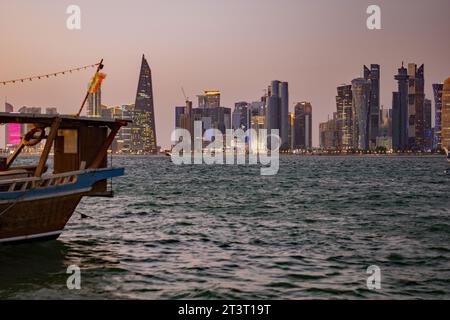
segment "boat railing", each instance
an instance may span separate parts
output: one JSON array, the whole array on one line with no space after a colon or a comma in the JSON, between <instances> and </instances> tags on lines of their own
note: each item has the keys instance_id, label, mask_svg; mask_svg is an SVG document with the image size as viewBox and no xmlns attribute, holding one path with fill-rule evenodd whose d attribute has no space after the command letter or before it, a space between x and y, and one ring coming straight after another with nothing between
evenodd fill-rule
<instances>
[{"instance_id":1,"label":"boat railing","mask_svg":"<svg viewBox=\"0 0 450 320\"><path fill-rule=\"evenodd\" d=\"M73 184L78 181L78 174L86 172L86 170L82 171L74 171L70 172L39 177L22 178L5 180L0 180L0 192L9 192L26 191L32 189L66 185Z\"/></svg>"}]
</instances>

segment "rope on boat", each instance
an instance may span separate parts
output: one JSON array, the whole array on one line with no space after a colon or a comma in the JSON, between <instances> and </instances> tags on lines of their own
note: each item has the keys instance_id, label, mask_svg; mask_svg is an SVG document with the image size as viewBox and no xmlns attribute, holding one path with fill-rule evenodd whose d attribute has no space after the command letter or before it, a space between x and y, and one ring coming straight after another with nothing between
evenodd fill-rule
<instances>
[{"instance_id":1,"label":"rope on boat","mask_svg":"<svg viewBox=\"0 0 450 320\"><path fill-rule=\"evenodd\" d=\"M98 67L99 63L96 64L88 65L71 69L61 71L43 75L33 76L22 78L11 80L4 81L0 81L0 84L4 85L4 86L8 84L24 83L26 81L31 81L36 80L47 79L51 77L55 77L59 75L64 75L68 73L71 73L88 69L89 68L93 68Z\"/></svg>"},{"instance_id":2,"label":"rope on boat","mask_svg":"<svg viewBox=\"0 0 450 320\"><path fill-rule=\"evenodd\" d=\"M11 209L21 200L26 197L28 193L33 190L36 189L36 186L34 186L28 190L24 192L24 194L16 198L14 202L9 206L6 208L1 212L0 213L0 217L6 213Z\"/></svg>"},{"instance_id":3,"label":"rope on boat","mask_svg":"<svg viewBox=\"0 0 450 320\"><path fill-rule=\"evenodd\" d=\"M27 192L21 196L16 198L14 202L8 207L5 209L0 213L0 217L2 217L2 215L6 213L11 209L22 199L26 196L28 192ZM31 188L30 190L32 190Z\"/></svg>"}]
</instances>

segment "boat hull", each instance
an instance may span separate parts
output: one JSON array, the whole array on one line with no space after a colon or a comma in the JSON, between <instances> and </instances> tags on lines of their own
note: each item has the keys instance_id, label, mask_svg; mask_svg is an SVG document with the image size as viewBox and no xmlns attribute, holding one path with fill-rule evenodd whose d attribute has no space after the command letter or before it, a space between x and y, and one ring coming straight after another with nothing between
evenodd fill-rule
<instances>
[{"instance_id":1,"label":"boat hull","mask_svg":"<svg viewBox=\"0 0 450 320\"><path fill-rule=\"evenodd\" d=\"M42 187L37 187L26 190L28 184L22 185L25 190L0 193L0 244L55 239L59 237L83 196L88 196L94 185L99 181L109 178L120 176L124 174L124 168L112 168L110 169L101 169L92 171L67 173L68 176L77 177L72 181L67 179L65 183L57 185L50 185ZM49 182L52 178L46 178Z\"/></svg>"},{"instance_id":2,"label":"boat hull","mask_svg":"<svg viewBox=\"0 0 450 320\"><path fill-rule=\"evenodd\" d=\"M55 239L59 237L68 221L71 217L81 199L83 194L72 194L35 200L19 202L9 210L7 209L13 204L4 204L0 205L0 212L5 212L0 218L0 243L6 243L41 240Z\"/></svg>"}]
</instances>

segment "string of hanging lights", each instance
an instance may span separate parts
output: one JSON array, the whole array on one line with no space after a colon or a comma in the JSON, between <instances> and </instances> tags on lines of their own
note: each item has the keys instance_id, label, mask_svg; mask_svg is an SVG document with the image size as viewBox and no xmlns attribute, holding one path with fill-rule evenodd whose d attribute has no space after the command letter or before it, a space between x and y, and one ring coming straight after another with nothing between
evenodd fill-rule
<instances>
[{"instance_id":1,"label":"string of hanging lights","mask_svg":"<svg viewBox=\"0 0 450 320\"><path fill-rule=\"evenodd\" d=\"M80 67L62 71L41 75L28 77L12 80L4 81L0 81L0 85L16 84L20 84L26 82L37 80L47 79L51 77L56 77L60 75L64 75L73 73L74 72L85 70L89 68L94 68L100 65L99 64L99 63L96 64L88 65Z\"/></svg>"}]
</instances>

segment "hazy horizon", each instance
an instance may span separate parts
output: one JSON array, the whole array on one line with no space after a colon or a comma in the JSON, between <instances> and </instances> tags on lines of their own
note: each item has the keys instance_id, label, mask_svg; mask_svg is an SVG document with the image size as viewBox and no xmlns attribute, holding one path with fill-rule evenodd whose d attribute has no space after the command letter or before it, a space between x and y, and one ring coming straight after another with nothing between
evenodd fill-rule
<instances>
[{"instance_id":1,"label":"hazy horizon","mask_svg":"<svg viewBox=\"0 0 450 320\"><path fill-rule=\"evenodd\" d=\"M145 54L152 69L158 144L167 148L170 143L170 134L174 126L174 106L185 104L181 86L197 106L195 96L209 89L222 90L222 105L233 109L236 101L258 101L271 80L277 79L289 82L291 111L297 101L310 101L313 106L313 144L318 146L318 125L335 111L336 87L362 75L363 65L381 64L381 105L391 108L392 91L396 90L394 75L402 62L425 64L426 97L433 100L431 83L441 82L450 76L450 41L450 0L421 1L415 0L378 1L344 0L297 1L291 0L271 1L267 0L221 1L192 0L111 2L105 1L14 1L14 6L0 0L0 31L2 42L0 54L0 81L53 72L94 63L104 57L107 76L102 89L102 103L110 106L134 103L142 54ZM76 113L83 97L93 69L66 76L16 85L0 86L0 98L13 104L16 109L22 106L56 107L62 113ZM382 30L369 31L366 27L366 8L372 4L380 5L382 12ZM77 32L66 29L66 8L72 4L80 5L82 29Z\"/></svg>"}]
</instances>

